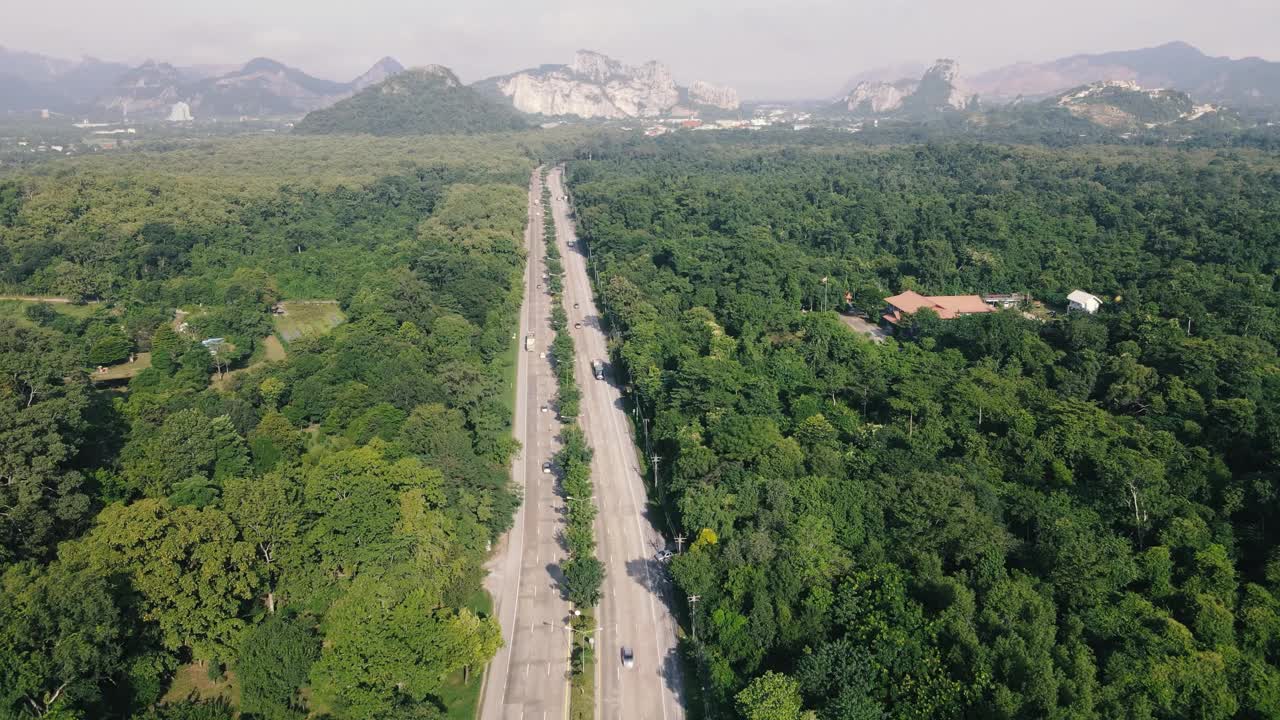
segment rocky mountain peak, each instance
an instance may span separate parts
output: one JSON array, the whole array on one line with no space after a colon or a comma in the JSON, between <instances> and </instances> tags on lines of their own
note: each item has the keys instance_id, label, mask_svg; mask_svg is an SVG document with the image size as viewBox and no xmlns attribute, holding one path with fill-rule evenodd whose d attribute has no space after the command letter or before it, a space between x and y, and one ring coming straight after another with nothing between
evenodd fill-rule
<instances>
[{"instance_id":1,"label":"rocky mountain peak","mask_svg":"<svg viewBox=\"0 0 1280 720\"><path fill-rule=\"evenodd\" d=\"M910 104L921 110L966 110L976 106L977 98L967 90L961 79L959 64L955 60L943 58L938 60L924 73L916 90L912 95Z\"/></svg>"},{"instance_id":2,"label":"rocky mountain peak","mask_svg":"<svg viewBox=\"0 0 1280 720\"><path fill-rule=\"evenodd\" d=\"M862 81L856 84L850 92L845 101L847 111L866 114L882 114L899 110L908 96L915 92L918 82L913 80L901 80L895 83L880 81Z\"/></svg>"},{"instance_id":3,"label":"rocky mountain peak","mask_svg":"<svg viewBox=\"0 0 1280 720\"><path fill-rule=\"evenodd\" d=\"M630 77L630 70L621 63L604 54L589 50L580 50L575 53L573 60L569 66L571 72L595 83L603 83L616 75Z\"/></svg>"},{"instance_id":4,"label":"rocky mountain peak","mask_svg":"<svg viewBox=\"0 0 1280 720\"><path fill-rule=\"evenodd\" d=\"M952 59L942 58L935 61L936 62L925 71L922 81L930 79L934 79L951 84L955 84L960 75L959 63Z\"/></svg>"},{"instance_id":5,"label":"rocky mountain peak","mask_svg":"<svg viewBox=\"0 0 1280 720\"><path fill-rule=\"evenodd\" d=\"M461 82L451 69L445 66L437 64L432 64L425 66L415 67L402 73L416 79L420 79L442 81L446 87L455 88L461 86Z\"/></svg>"},{"instance_id":6,"label":"rocky mountain peak","mask_svg":"<svg viewBox=\"0 0 1280 720\"><path fill-rule=\"evenodd\" d=\"M738 100L735 90L698 82L695 89L686 90L677 86L670 69L660 62L650 61L638 66L630 66L596 51L579 50L568 65L549 65L483 81L477 85L496 95L507 98L516 109L526 113L553 116L572 115L587 118L653 117L676 109L686 115L693 110L683 105L687 97L690 104L737 110Z\"/></svg>"},{"instance_id":7,"label":"rocky mountain peak","mask_svg":"<svg viewBox=\"0 0 1280 720\"><path fill-rule=\"evenodd\" d=\"M955 60L943 58L938 60L923 73L919 80L906 78L893 82L866 80L857 83L846 97L844 103L848 111L863 114L884 114L900 111L923 112L927 113L942 110L966 110L976 106L977 98L967 91L961 80L959 65Z\"/></svg>"},{"instance_id":8,"label":"rocky mountain peak","mask_svg":"<svg viewBox=\"0 0 1280 720\"><path fill-rule=\"evenodd\" d=\"M740 100L736 90L726 86L721 86L699 80L694 82L689 86L688 93L690 103L697 105L705 105L727 110L737 110L740 106Z\"/></svg>"},{"instance_id":9,"label":"rocky mountain peak","mask_svg":"<svg viewBox=\"0 0 1280 720\"><path fill-rule=\"evenodd\" d=\"M405 70L403 66L393 58L388 56L382 58L366 71L351 82L351 88L353 92L357 92L382 81Z\"/></svg>"},{"instance_id":10,"label":"rocky mountain peak","mask_svg":"<svg viewBox=\"0 0 1280 720\"><path fill-rule=\"evenodd\" d=\"M131 69L120 76L115 84L117 88L151 88L171 86L175 86L181 82L181 73L173 66L168 63L148 59L136 67Z\"/></svg>"},{"instance_id":11,"label":"rocky mountain peak","mask_svg":"<svg viewBox=\"0 0 1280 720\"><path fill-rule=\"evenodd\" d=\"M241 72L246 73L274 73L286 71L287 67L283 64L269 58L259 57L251 60L243 66Z\"/></svg>"}]
</instances>

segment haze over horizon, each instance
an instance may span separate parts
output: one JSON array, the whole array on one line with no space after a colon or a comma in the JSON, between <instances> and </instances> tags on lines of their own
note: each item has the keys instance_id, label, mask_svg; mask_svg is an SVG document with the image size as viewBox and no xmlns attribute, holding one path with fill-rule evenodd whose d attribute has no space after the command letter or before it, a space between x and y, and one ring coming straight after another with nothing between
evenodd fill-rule
<instances>
[{"instance_id":1,"label":"haze over horizon","mask_svg":"<svg viewBox=\"0 0 1280 720\"><path fill-rule=\"evenodd\" d=\"M1190 0L1140 0L1125 4L1088 0L1069 5L1050 1L984 0L961 4L936 0L841 3L835 0L712 2L695 7L670 0L653 0L643 5L612 0L549 0L534 3L482 0L466 4L431 2L408 8L390 0L368 0L358 7L319 7L301 0L279 0L268 5L248 0L226 0L217 8L181 8L154 0L125 0L108 6L83 0L50 0L36 9L12 10L0 32L0 47L75 59L84 55L135 64L149 58L184 65L203 64L238 65L257 55L273 58L319 77L348 81L388 54L408 66L436 63L451 67L467 82L542 64L567 62L578 48L594 49L632 65L655 59L667 64L681 83L699 79L734 86L744 98L789 99L832 96L851 75L881 66L949 57L958 60L965 75L1019 61L1041 62L1067 55L1154 46L1180 39L1211 55L1277 57L1274 28L1280 27L1280 4L1258 0L1226 0L1211 4Z\"/></svg>"}]
</instances>

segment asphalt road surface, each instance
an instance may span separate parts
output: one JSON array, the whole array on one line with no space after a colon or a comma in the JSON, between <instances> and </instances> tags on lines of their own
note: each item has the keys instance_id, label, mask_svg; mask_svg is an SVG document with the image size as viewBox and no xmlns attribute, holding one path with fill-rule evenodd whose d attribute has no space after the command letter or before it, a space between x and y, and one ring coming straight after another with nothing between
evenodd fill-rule
<instances>
[{"instance_id":1,"label":"asphalt road surface","mask_svg":"<svg viewBox=\"0 0 1280 720\"><path fill-rule=\"evenodd\" d=\"M582 412L579 422L593 451L592 472L599 512L596 526L599 557L607 567L599 613L596 717L600 720L683 720L682 682L676 650L676 625L668 605L673 593L665 565L654 558L666 543L651 521L632 434L619 389L623 379L610 374L605 339L587 276L587 263L569 215L559 167L548 176L558 240L566 271L564 299L576 352L575 376L582 391ZM606 361L605 380L595 380L591 366L593 360ZM625 669L620 658L623 646L634 650L634 667Z\"/></svg>"},{"instance_id":2,"label":"asphalt road surface","mask_svg":"<svg viewBox=\"0 0 1280 720\"><path fill-rule=\"evenodd\" d=\"M555 475L543 473L542 466L559 448L556 435L561 429L554 412L541 410L551 404L557 387L546 355L553 336L550 320L551 299L543 279L544 257L539 172L533 172L529 190L529 214L525 235L528 258L518 341L514 433L523 449L512 462L512 478L523 490L523 501L516 514L513 527L503 538L488 565L490 572L485 583L494 599L494 610L501 624L504 644L486 670L482 698L481 720L563 720L568 712L569 632L565 628L571 608L560 592L560 566L566 555L559 541L564 518L563 501L557 496ZM524 337L534 334L535 348L526 352Z\"/></svg>"}]
</instances>

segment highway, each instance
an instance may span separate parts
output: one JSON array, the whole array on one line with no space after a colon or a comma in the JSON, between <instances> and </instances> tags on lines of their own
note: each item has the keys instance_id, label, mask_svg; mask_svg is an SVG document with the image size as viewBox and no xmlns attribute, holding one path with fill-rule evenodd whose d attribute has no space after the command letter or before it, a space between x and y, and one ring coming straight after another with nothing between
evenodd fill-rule
<instances>
[{"instance_id":1,"label":"highway","mask_svg":"<svg viewBox=\"0 0 1280 720\"><path fill-rule=\"evenodd\" d=\"M622 379L612 376L607 369L604 381L594 379L591 360L608 360L606 341L588 280L587 263L568 212L560 167L549 175L558 245L566 268L564 299L576 351L575 376L582 391L582 412L579 422L593 451L592 472L599 512L596 527L599 555L607 570L599 612L599 651L597 655L597 720L683 720L681 672L677 656L676 625L669 607L672 591L665 566L654 558L665 542L652 523L631 430L621 396ZM634 649L634 667L624 668L620 658L623 646Z\"/></svg>"},{"instance_id":2,"label":"highway","mask_svg":"<svg viewBox=\"0 0 1280 720\"><path fill-rule=\"evenodd\" d=\"M550 405L557 389L546 353L553 337L550 318L551 299L543 280L544 257L539 170L531 176L525 243L528 252L518 338L514 433L523 448L512 462L512 479L523 491L523 500L516 514L513 527L501 540L487 566L490 572L484 584L494 599L494 610L502 628L504 644L486 670L482 695L481 720L563 720L568 712L569 632L565 628L570 612L569 602L561 597L559 568L566 555L559 542L564 519L563 502L557 494L555 475L543 473L542 466L558 449L556 435L561 427L553 412L542 410ZM531 333L536 337L533 351L525 351L524 338Z\"/></svg>"}]
</instances>

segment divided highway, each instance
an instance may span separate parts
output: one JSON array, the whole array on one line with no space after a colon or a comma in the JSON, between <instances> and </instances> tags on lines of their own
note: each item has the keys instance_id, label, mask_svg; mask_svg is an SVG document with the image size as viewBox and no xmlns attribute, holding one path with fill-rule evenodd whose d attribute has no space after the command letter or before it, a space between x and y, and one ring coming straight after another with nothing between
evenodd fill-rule
<instances>
[{"instance_id":1,"label":"divided highway","mask_svg":"<svg viewBox=\"0 0 1280 720\"><path fill-rule=\"evenodd\" d=\"M568 712L569 632L564 628L570 613L569 603L561 597L559 567L566 557L559 540L564 518L563 502L556 492L554 475L542 472L542 465L560 448L555 436L561 427L553 412L545 411L556 394L556 384L547 355L553 335L550 312L552 300L543 282L545 248L542 233L540 170L535 170L530 180L525 241L528 254L525 277L525 293L521 310L517 364L514 433L523 448L512 463L512 480L523 489L523 501L516 514L513 527L502 540L489 564L486 587L494 599L494 611L501 625L504 644L486 670L482 700L481 720L563 720ZM533 349L526 351L524 337L534 335Z\"/></svg>"},{"instance_id":2,"label":"divided highway","mask_svg":"<svg viewBox=\"0 0 1280 720\"><path fill-rule=\"evenodd\" d=\"M595 380L591 366L592 360L608 360L605 336L591 291L585 258L568 211L561 168L554 169L548 177L558 241L566 272L564 299L576 352L575 376L582 392L580 425L593 452L592 475L596 490L598 555L607 568L598 615L597 692L597 720L683 720L682 681L677 651L676 625L670 609L673 591L665 565L654 558L665 542L652 523L633 438L620 391L621 380L606 371L604 380ZM623 646L634 650L634 666L624 668L621 658Z\"/></svg>"}]
</instances>

